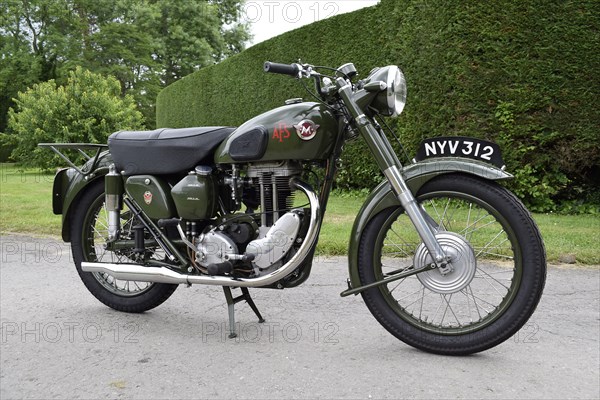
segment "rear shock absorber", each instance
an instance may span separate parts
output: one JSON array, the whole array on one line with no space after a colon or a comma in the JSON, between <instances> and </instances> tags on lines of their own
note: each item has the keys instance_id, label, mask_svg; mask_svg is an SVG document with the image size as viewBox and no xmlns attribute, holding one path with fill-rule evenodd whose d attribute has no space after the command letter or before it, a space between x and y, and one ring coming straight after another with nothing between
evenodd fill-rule
<instances>
[{"instance_id":1,"label":"rear shock absorber","mask_svg":"<svg viewBox=\"0 0 600 400\"><path fill-rule=\"evenodd\" d=\"M109 172L105 177L105 206L108 213L108 240L111 241L117 240L119 235L120 221L120 212L123 207L123 194L124 190L122 177L117 171L115 165L111 164L109 168Z\"/></svg>"}]
</instances>

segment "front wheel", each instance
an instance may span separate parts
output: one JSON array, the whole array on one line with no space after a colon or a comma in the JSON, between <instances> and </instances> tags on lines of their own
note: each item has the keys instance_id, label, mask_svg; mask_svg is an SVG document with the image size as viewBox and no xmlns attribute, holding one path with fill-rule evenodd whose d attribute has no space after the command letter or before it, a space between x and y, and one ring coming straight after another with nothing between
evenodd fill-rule
<instances>
[{"instance_id":1,"label":"front wheel","mask_svg":"<svg viewBox=\"0 0 600 400\"><path fill-rule=\"evenodd\" d=\"M178 285L170 284L118 280L106 273L93 272L84 272L81 268L81 261L96 262L129 263L137 261L133 249L113 251L107 250L108 224L108 213L104 204L104 184L101 182L89 188L82 196L77 204L71 219L71 225L72 251L78 274L87 288L99 301L116 310L133 313L139 313L152 309L167 300L176 289ZM136 223L131 211L124 209L121 213L121 238L133 240L133 233L132 228ZM164 256L159 249L147 249L153 258L159 259Z\"/></svg>"},{"instance_id":2,"label":"front wheel","mask_svg":"<svg viewBox=\"0 0 600 400\"><path fill-rule=\"evenodd\" d=\"M438 354L463 355L486 350L508 339L520 329L533 313L539 301L544 286L546 271L545 253L540 233L529 213L522 204L512 193L495 183L464 175L443 175L426 183L417 194L417 200L429 216L429 221L442 247L451 258L451 272L443 273L437 269L409 276L363 292L362 296L372 314L392 334L409 345ZM404 210L399 207L384 209L370 221L361 236L359 256L359 275L362 285L377 281L412 268L418 268L430 263L431 259Z\"/></svg>"}]
</instances>

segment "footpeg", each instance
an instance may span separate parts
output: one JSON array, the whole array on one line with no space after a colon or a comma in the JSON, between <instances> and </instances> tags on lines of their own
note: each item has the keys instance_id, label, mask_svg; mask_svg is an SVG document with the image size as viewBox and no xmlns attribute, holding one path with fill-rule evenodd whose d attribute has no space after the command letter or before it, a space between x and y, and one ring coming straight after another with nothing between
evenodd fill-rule
<instances>
[{"instance_id":1,"label":"footpeg","mask_svg":"<svg viewBox=\"0 0 600 400\"><path fill-rule=\"evenodd\" d=\"M171 226L175 227L179 225L181 221L181 219L177 218L173 218L169 219L159 219L157 223L157 225L161 228L171 227Z\"/></svg>"},{"instance_id":2,"label":"footpeg","mask_svg":"<svg viewBox=\"0 0 600 400\"><path fill-rule=\"evenodd\" d=\"M222 275L231 273L233 269L233 265L230 261L225 261L221 263L216 263L210 264L207 266L207 270L209 275Z\"/></svg>"},{"instance_id":3,"label":"footpeg","mask_svg":"<svg viewBox=\"0 0 600 400\"><path fill-rule=\"evenodd\" d=\"M134 226L133 225L132 229L134 233L134 239L135 247L132 251L139 254L143 254L145 252L145 248L144 233L145 226L141 224L139 224Z\"/></svg>"}]
</instances>

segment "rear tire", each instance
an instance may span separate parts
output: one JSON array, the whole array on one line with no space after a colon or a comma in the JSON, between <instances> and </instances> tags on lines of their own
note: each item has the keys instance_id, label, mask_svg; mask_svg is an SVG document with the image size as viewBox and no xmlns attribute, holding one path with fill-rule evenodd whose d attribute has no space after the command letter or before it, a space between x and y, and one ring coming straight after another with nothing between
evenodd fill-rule
<instances>
[{"instance_id":1,"label":"rear tire","mask_svg":"<svg viewBox=\"0 0 600 400\"><path fill-rule=\"evenodd\" d=\"M70 225L72 242L72 252L78 274L88 290L102 303L116 310L131 313L140 313L151 309L161 304L171 296L178 286L174 284L154 283L115 280L112 276L106 274L86 272L82 271L81 266L82 261L97 262L128 262L128 256L126 252L118 254L108 251L103 251L103 240L107 237L106 224L102 219L106 211L104 207L104 186L103 181L93 185L86 191L75 205ZM122 230L125 235L130 234L131 221L122 220Z\"/></svg>"},{"instance_id":2,"label":"rear tire","mask_svg":"<svg viewBox=\"0 0 600 400\"><path fill-rule=\"evenodd\" d=\"M444 276L437 269L417 274L362 292L363 299L374 316L390 333L411 346L433 353L451 355L463 355L486 350L508 339L522 327L533 313L541 297L546 275L545 251L540 233L530 214L516 197L506 189L495 183L464 175L453 174L440 176L426 183L417 194L417 199L433 219L432 224L455 249L454 271ZM359 256L359 275L362 285L372 283L412 265L420 263L426 253L402 207L384 209L370 221L361 236Z\"/></svg>"}]
</instances>

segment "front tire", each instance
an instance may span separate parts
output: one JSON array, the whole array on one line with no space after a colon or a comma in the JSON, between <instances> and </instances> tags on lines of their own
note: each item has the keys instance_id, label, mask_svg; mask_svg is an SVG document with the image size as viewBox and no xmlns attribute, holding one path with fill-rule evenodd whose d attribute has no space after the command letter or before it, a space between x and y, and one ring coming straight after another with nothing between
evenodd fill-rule
<instances>
[{"instance_id":1,"label":"front tire","mask_svg":"<svg viewBox=\"0 0 600 400\"><path fill-rule=\"evenodd\" d=\"M82 196L75 206L70 225L72 242L72 252L78 274L88 290L100 301L115 310L132 313L140 313L151 309L161 304L169 298L178 286L174 284L154 283L117 280L105 273L94 273L82 271L81 266L82 261L95 262L131 262L131 255L125 251L117 252L107 251L104 247L108 234L107 229L106 210L104 204L104 186L103 181L90 187ZM130 234L133 220L129 211L123 210L121 221L122 236Z\"/></svg>"},{"instance_id":2,"label":"front tire","mask_svg":"<svg viewBox=\"0 0 600 400\"><path fill-rule=\"evenodd\" d=\"M363 292L362 296L370 311L385 329L404 342L417 348L438 354L461 355L483 351L497 345L511 337L526 323L538 304L545 283L546 269L545 252L539 230L529 213L518 199L506 189L495 183L464 175L453 174L440 176L426 183L417 194L416 198L431 218L431 223L442 246L448 254L452 253L454 270L445 276L437 269L413 275ZM412 266L420 267L429 256L403 209L398 207L383 210L370 221L361 236L359 256L359 276L363 285L377 281Z\"/></svg>"}]
</instances>

